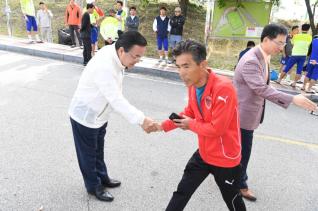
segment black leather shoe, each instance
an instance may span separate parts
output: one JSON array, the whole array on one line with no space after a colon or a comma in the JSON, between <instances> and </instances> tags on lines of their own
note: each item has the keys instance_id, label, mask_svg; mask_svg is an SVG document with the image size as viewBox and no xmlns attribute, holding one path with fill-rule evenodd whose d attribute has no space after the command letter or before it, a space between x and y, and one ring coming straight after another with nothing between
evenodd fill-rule
<instances>
[{"instance_id":1,"label":"black leather shoe","mask_svg":"<svg viewBox=\"0 0 318 211\"><path fill-rule=\"evenodd\" d=\"M89 194L94 195L97 199L101 201L110 202L114 200L114 197L107 191L105 191L100 188L94 191L88 191Z\"/></svg>"},{"instance_id":2,"label":"black leather shoe","mask_svg":"<svg viewBox=\"0 0 318 211\"><path fill-rule=\"evenodd\" d=\"M121 182L117 180L113 179L110 179L106 181L101 182L103 183L101 184L105 187L112 188L119 187L121 184Z\"/></svg>"}]
</instances>

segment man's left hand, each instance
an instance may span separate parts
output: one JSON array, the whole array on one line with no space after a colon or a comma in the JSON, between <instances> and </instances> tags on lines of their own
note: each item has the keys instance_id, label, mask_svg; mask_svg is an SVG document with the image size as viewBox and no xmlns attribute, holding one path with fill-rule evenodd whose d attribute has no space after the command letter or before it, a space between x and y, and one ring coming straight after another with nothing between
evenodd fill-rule
<instances>
[{"instance_id":1,"label":"man's left hand","mask_svg":"<svg viewBox=\"0 0 318 211\"><path fill-rule=\"evenodd\" d=\"M175 125L179 128L183 129L184 130L189 130L189 124L192 119L193 118L191 118L187 116L183 115L183 117L182 115L183 119L174 119L173 121Z\"/></svg>"}]
</instances>

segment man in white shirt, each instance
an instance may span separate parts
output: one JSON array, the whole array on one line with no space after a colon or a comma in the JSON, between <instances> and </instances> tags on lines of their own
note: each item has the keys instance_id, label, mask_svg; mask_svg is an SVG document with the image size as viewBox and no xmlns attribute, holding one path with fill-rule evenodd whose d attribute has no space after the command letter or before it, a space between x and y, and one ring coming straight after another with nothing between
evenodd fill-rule
<instances>
[{"instance_id":1,"label":"man in white shirt","mask_svg":"<svg viewBox=\"0 0 318 211\"><path fill-rule=\"evenodd\" d=\"M82 74L79 83L72 100L69 110L77 156L79 164L83 177L86 189L88 193L96 196L96 198L102 201L111 201L115 198L107 191L103 191L105 187L116 187L120 186L120 182L109 177L106 165L104 161L104 141L109 115L114 111L120 114L128 121L133 124L139 125L148 133L155 130L156 126L153 120L147 117L139 110L129 103L122 93L122 84L125 70L133 67L145 53L147 42L143 36L138 32L134 31L124 33L115 44L103 47L88 63Z\"/></svg>"},{"instance_id":2,"label":"man in white shirt","mask_svg":"<svg viewBox=\"0 0 318 211\"><path fill-rule=\"evenodd\" d=\"M48 42L52 43L52 34L51 21L53 17L53 15L51 11L49 10L44 2L39 2L40 10L37 11L37 21L38 25L40 28L41 37L42 41Z\"/></svg>"}]
</instances>

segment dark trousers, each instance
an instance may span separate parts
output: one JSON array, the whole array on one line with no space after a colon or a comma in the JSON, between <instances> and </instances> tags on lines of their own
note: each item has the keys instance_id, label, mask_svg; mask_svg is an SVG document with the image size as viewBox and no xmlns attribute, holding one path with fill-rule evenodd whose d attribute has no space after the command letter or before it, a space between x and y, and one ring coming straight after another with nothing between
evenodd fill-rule
<instances>
[{"instance_id":1,"label":"dark trousers","mask_svg":"<svg viewBox=\"0 0 318 211\"><path fill-rule=\"evenodd\" d=\"M85 38L87 37L83 38L82 39L84 48L83 49L83 61L84 59L83 63L86 64L87 64L92 57L91 54L92 56L92 51L91 38L89 37Z\"/></svg>"},{"instance_id":2,"label":"dark trousers","mask_svg":"<svg viewBox=\"0 0 318 211\"><path fill-rule=\"evenodd\" d=\"M241 163L242 171L240 180L239 184L239 188L242 189L248 188L247 182L248 178L247 173L247 168L251 153L253 140L253 136L254 130L246 130L241 128L241 155L242 153Z\"/></svg>"},{"instance_id":3,"label":"dark trousers","mask_svg":"<svg viewBox=\"0 0 318 211\"><path fill-rule=\"evenodd\" d=\"M96 129L86 127L71 119L71 122L78 161L79 165L84 181L87 191L91 192L101 187L103 182L107 182L109 179L106 166L104 160L104 139L106 132L107 123L101 127Z\"/></svg>"},{"instance_id":4,"label":"dark trousers","mask_svg":"<svg viewBox=\"0 0 318 211\"><path fill-rule=\"evenodd\" d=\"M72 45L76 45L75 36L75 32L78 39L80 46L84 45L82 43L82 39L81 41L79 30L79 26L75 25L69 25L70 32L72 43Z\"/></svg>"},{"instance_id":5,"label":"dark trousers","mask_svg":"<svg viewBox=\"0 0 318 211\"><path fill-rule=\"evenodd\" d=\"M185 168L183 176L177 188L177 191L174 192L172 197L165 211L179 211L183 210L187 203L190 199L192 195L199 186L205 179L209 174L213 174L216 182L221 192L223 199L226 203L227 207L231 210L241 211L245 211L246 209L244 202L237 186L237 182L240 176L241 168L240 170L240 165L232 168L224 168L211 165L208 164L203 161L198 151L198 149L190 159L187 164Z\"/></svg>"}]
</instances>

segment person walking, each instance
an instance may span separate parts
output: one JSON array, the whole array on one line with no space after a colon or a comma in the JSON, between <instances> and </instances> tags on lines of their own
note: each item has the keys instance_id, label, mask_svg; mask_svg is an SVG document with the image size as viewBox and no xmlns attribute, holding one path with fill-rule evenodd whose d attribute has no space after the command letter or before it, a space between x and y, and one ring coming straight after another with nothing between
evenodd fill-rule
<instances>
[{"instance_id":1,"label":"person walking","mask_svg":"<svg viewBox=\"0 0 318 211\"><path fill-rule=\"evenodd\" d=\"M291 55L292 55L292 51L293 47L292 40L293 36L299 33L299 26L293 26L290 33L289 34L286 39L286 45L283 50L283 55L280 62L281 64L280 68L280 72L279 73L281 74L285 68Z\"/></svg>"},{"instance_id":2,"label":"person walking","mask_svg":"<svg viewBox=\"0 0 318 211\"><path fill-rule=\"evenodd\" d=\"M242 158L241 160L242 172L239 184L240 191L243 197L251 201L256 201L256 197L248 186L247 181L248 180L247 169L251 154L252 148L254 130L263 122L265 113L265 107L266 99L284 108L288 108L291 103L308 110L317 110L317 105L302 95L291 95L277 90L270 85L270 70L269 66L271 57L280 53L286 44L286 38L288 33L286 27L276 24L270 24L265 26L261 35L260 44L250 50L241 58L236 67L233 81L237 92L239 105L240 121L240 127L242 147Z\"/></svg>"},{"instance_id":3,"label":"person walking","mask_svg":"<svg viewBox=\"0 0 318 211\"><path fill-rule=\"evenodd\" d=\"M307 65L307 72L302 89L303 90L307 93L313 94L317 93L312 88L316 83L318 79L318 36L316 35L313 40L311 46L311 52L309 56L309 61ZM308 84L308 88L307 86Z\"/></svg>"},{"instance_id":4,"label":"person walking","mask_svg":"<svg viewBox=\"0 0 318 211\"><path fill-rule=\"evenodd\" d=\"M297 62L297 67L295 79L291 84L292 87L296 87L296 82L301 79L302 71L303 71L303 67L305 63L309 47L312 41L312 37L308 32L310 28L310 24L303 24L302 27L302 33L294 35L292 39L293 48L292 50L292 54L288 61L284 70L281 74L279 78L276 82L280 84L282 80L292 68Z\"/></svg>"}]
</instances>

